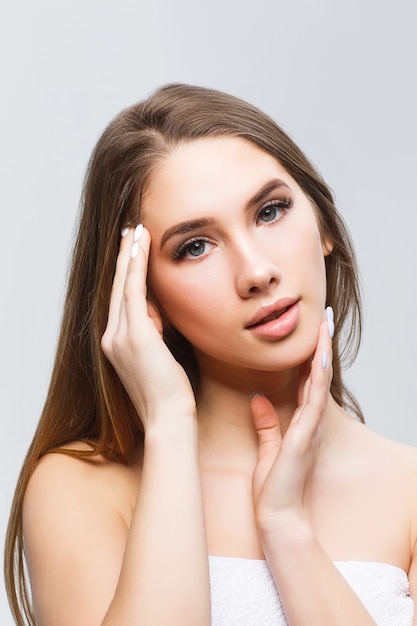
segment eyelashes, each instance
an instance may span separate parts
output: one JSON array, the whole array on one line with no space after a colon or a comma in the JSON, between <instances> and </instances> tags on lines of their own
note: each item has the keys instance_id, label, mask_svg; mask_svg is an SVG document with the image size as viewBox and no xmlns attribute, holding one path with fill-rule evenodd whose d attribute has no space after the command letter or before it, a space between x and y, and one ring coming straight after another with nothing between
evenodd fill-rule
<instances>
[{"instance_id":1,"label":"eyelashes","mask_svg":"<svg viewBox=\"0 0 417 626\"><path fill-rule=\"evenodd\" d=\"M174 250L171 257L175 260L179 260L184 257L185 257L188 252L188 258L197 258L203 254L206 250L206 246L210 245L210 243L207 239L200 237L194 237L182 243L176 248Z\"/></svg>"},{"instance_id":2,"label":"eyelashes","mask_svg":"<svg viewBox=\"0 0 417 626\"><path fill-rule=\"evenodd\" d=\"M278 200L276 199L265 202L257 211L255 215L255 222L267 225L276 223L284 216L293 205L293 198L283 198ZM200 236L195 236L181 243L175 248L171 254L173 260L178 261L184 258L191 260L196 260L206 254L209 248L215 245L207 238Z\"/></svg>"},{"instance_id":3,"label":"eyelashes","mask_svg":"<svg viewBox=\"0 0 417 626\"><path fill-rule=\"evenodd\" d=\"M262 218L265 223L269 222L273 222L278 219L280 219L282 215L292 207L293 202L291 198L285 198L280 200L271 200L265 203L261 206L257 212L256 217L257 221Z\"/></svg>"}]
</instances>

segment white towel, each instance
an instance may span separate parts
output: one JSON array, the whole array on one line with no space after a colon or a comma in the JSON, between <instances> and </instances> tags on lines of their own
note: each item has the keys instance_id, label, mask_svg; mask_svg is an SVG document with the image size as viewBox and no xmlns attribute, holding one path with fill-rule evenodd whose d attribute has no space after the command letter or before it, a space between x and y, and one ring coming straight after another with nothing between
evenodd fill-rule
<instances>
[{"instance_id":1,"label":"white towel","mask_svg":"<svg viewBox=\"0 0 417 626\"><path fill-rule=\"evenodd\" d=\"M239 558L217 557L209 557L212 600L212 626L288 626L274 582L266 561ZM409 595L409 585L406 573L400 568L385 564L369 562L352 561L334 563L368 610L378 626L412 626L414 610L414 604ZM304 601L302 589L300 589L300 602Z\"/></svg>"}]
</instances>

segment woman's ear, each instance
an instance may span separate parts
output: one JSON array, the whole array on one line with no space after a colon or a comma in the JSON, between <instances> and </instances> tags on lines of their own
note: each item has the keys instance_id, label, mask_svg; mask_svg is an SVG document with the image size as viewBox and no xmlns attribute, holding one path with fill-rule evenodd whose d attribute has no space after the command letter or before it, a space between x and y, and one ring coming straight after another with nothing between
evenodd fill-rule
<instances>
[{"instance_id":1,"label":"woman's ear","mask_svg":"<svg viewBox=\"0 0 417 626\"><path fill-rule=\"evenodd\" d=\"M324 257L326 257L330 255L333 251L334 247L333 241L328 237L327 237L322 240L322 248Z\"/></svg>"}]
</instances>

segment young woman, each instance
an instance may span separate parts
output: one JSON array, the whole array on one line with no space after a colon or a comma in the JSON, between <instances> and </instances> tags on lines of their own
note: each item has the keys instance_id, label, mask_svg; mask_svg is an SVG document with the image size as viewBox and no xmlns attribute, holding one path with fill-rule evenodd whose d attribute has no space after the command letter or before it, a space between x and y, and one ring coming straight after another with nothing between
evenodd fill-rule
<instances>
[{"instance_id":1,"label":"young woman","mask_svg":"<svg viewBox=\"0 0 417 626\"><path fill-rule=\"evenodd\" d=\"M16 623L44 626L209 626L371 626L412 626L417 583L417 452L413 449L384 439L365 428L359 407L342 382L342 361L354 357L359 343L360 305L354 252L329 190L302 153L274 122L250 105L223 93L190 86L172 85L158 90L152 97L122 112L103 133L90 162L54 371L42 418L21 474L9 526L6 553L6 580ZM26 559L33 599L33 610L24 581Z\"/></svg>"}]
</instances>

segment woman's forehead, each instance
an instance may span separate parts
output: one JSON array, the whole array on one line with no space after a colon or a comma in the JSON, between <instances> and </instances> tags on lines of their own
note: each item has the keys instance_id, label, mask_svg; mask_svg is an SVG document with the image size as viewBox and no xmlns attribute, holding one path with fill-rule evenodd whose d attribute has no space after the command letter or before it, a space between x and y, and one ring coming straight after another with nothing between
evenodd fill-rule
<instances>
[{"instance_id":1,"label":"woman's forehead","mask_svg":"<svg viewBox=\"0 0 417 626\"><path fill-rule=\"evenodd\" d=\"M237 137L218 137L200 139L178 145L160 163L155 169L151 177L142 206L144 218L154 206L160 207L169 203L170 205L212 207L230 203L245 202L260 191L269 181L280 180L294 191L299 187L277 159L248 140Z\"/></svg>"}]
</instances>

